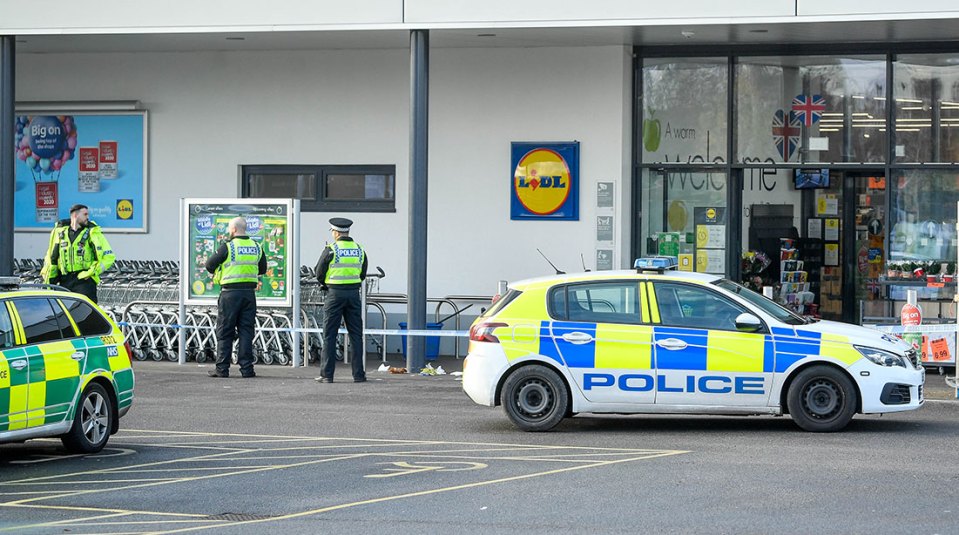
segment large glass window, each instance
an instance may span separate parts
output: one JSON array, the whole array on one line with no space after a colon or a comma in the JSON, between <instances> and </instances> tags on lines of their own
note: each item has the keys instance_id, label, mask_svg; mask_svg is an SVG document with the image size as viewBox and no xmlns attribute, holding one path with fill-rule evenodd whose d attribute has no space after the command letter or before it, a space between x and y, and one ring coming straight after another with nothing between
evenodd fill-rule
<instances>
[{"instance_id":1,"label":"large glass window","mask_svg":"<svg viewBox=\"0 0 959 535\"><path fill-rule=\"evenodd\" d=\"M895 84L894 88L896 123L896 162L959 162L959 54L946 55L900 55L894 65Z\"/></svg>"},{"instance_id":2,"label":"large glass window","mask_svg":"<svg viewBox=\"0 0 959 535\"><path fill-rule=\"evenodd\" d=\"M956 235L957 205L959 198L959 174L955 171L936 171L902 170L895 173L893 179L894 187L890 188L891 203L890 222L890 247L889 260L904 262L954 262L957 256L957 239Z\"/></svg>"},{"instance_id":3,"label":"large glass window","mask_svg":"<svg viewBox=\"0 0 959 535\"><path fill-rule=\"evenodd\" d=\"M395 165L315 165L309 166L265 165L261 166L244 166L241 192L244 197L257 198L295 198L301 200L301 210L309 212L334 211L395 212Z\"/></svg>"},{"instance_id":4,"label":"large glass window","mask_svg":"<svg viewBox=\"0 0 959 535\"><path fill-rule=\"evenodd\" d=\"M643 207L642 230L645 241L641 256L650 255L664 255L677 257L683 270L725 274L726 228L731 217L726 213L726 190L727 178L725 172L699 169L675 170L643 169Z\"/></svg>"},{"instance_id":5,"label":"large glass window","mask_svg":"<svg viewBox=\"0 0 959 535\"><path fill-rule=\"evenodd\" d=\"M673 162L723 163L727 161L727 118L728 64L726 58L689 58L685 59L645 59L643 69L643 90L640 104L644 114L642 137L643 163Z\"/></svg>"},{"instance_id":6,"label":"large glass window","mask_svg":"<svg viewBox=\"0 0 959 535\"><path fill-rule=\"evenodd\" d=\"M781 56L777 57L740 57L737 66L737 161L742 163L872 162L884 162L886 158L885 110L886 62L883 56L836 57L832 56Z\"/></svg>"}]
</instances>

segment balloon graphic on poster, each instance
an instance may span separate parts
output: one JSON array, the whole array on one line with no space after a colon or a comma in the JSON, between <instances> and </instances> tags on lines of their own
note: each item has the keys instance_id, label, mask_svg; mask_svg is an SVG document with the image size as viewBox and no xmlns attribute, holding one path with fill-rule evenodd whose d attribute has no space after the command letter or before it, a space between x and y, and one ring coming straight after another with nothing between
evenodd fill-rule
<instances>
[{"instance_id":1,"label":"balloon graphic on poster","mask_svg":"<svg viewBox=\"0 0 959 535\"><path fill-rule=\"evenodd\" d=\"M74 156L77 143L77 129L72 116L17 116L15 126L15 153L17 158L25 163L32 173L36 182L45 180L44 174L52 181L58 180L60 171Z\"/></svg>"}]
</instances>

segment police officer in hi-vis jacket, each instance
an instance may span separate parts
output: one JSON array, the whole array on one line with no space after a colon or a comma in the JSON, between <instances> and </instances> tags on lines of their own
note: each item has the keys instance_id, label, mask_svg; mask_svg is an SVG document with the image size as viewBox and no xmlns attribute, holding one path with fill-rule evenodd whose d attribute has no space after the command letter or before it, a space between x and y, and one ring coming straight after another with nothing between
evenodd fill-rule
<instances>
[{"instance_id":1,"label":"police officer in hi-vis jacket","mask_svg":"<svg viewBox=\"0 0 959 535\"><path fill-rule=\"evenodd\" d=\"M115 256L100 227L89 219L88 206L76 204L70 208L70 218L58 221L50 236L48 248L40 274L46 284L57 284L77 293L83 294L95 303L97 302L97 286L100 281L100 275L114 264Z\"/></svg>"},{"instance_id":2,"label":"police officer in hi-vis jacket","mask_svg":"<svg viewBox=\"0 0 959 535\"><path fill-rule=\"evenodd\" d=\"M349 337L350 357L354 382L366 382L366 377L363 359L363 332L362 309L360 291L367 272L368 258L363 248L350 237L350 228L353 223L349 218L333 218L329 220L334 241L325 247L314 270L322 288L327 290L324 305L324 322L323 331L324 341L320 364L322 373L315 381L322 383L332 383L335 369L336 340L341 320L345 321Z\"/></svg>"},{"instance_id":3,"label":"police officer in hi-vis jacket","mask_svg":"<svg viewBox=\"0 0 959 535\"><path fill-rule=\"evenodd\" d=\"M261 285L259 277L267 272L267 263L262 248L253 240L247 236L247 221L239 216L229 222L228 229L229 237L206 262L205 267L214 277L213 281L221 286L218 302L218 310L216 331L217 343L217 356L215 369L208 372L209 377L228 377L234 340L239 337L237 360L242 377L249 378L255 377L253 353L253 341L255 333L256 309L256 293Z\"/></svg>"}]
</instances>

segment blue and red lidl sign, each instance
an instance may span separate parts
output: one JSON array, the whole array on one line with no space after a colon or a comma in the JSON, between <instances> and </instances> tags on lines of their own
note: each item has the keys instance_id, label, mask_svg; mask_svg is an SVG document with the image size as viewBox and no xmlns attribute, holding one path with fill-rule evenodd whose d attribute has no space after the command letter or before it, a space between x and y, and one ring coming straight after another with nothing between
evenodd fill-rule
<instances>
[{"instance_id":1,"label":"blue and red lidl sign","mask_svg":"<svg viewBox=\"0 0 959 535\"><path fill-rule=\"evenodd\" d=\"M536 143L522 142L512 142L511 147L511 220L578 220L579 142Z\"/></svg>"}]
</instances>

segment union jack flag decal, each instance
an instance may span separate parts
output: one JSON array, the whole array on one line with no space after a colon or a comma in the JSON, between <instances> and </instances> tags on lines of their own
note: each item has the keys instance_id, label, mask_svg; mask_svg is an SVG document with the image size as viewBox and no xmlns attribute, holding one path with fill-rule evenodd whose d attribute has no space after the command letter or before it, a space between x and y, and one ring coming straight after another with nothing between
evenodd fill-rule
<instances>
[{"instance_id":1,"label":"union jack flag decal","mask_svg":"<svg viewBox=\"0 0 959 535\"><path fill-rule=\"evenodd\" d=\"M792 109L806 127L809 127L820 120L822 114L825 110L825 99L820 95L814 95L810 96L802 95L797 95L792 102Z\"/></svg>"},{"instance_id":2,"label":"union jack flag decal","mask_svg":"<svg viewBox=\"0 0 959 535\"><path fill-rule=\"evenodd\" d=\"M788 124L786 124L786 113L782 110L777 110L774 115L772 123L772 133L778 152L782 157L784 161L788 161L795 152L800 142L801 128L801 121L795 112L788 112Z\"/></svg>"}]
</instances>

